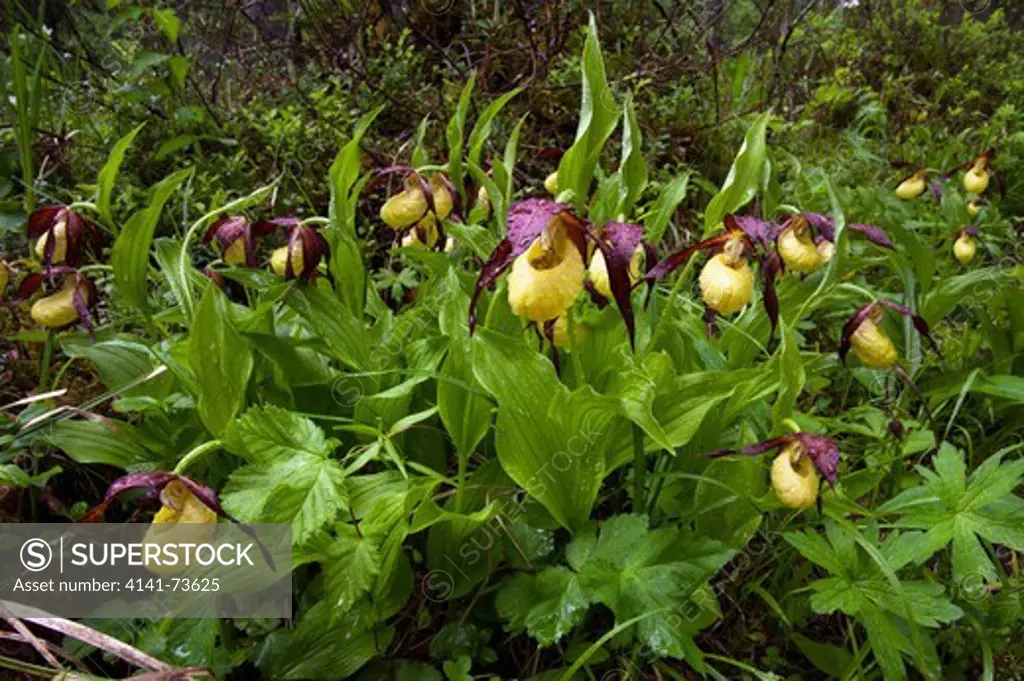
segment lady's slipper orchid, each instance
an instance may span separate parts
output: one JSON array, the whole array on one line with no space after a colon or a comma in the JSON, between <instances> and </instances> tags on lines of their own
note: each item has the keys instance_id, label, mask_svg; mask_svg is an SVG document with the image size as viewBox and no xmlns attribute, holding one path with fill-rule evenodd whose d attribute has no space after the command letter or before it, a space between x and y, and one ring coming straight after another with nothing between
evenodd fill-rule
<instances>
[{"instance_id":1,"label":"lady's slipper orchid","mask_svg":"<svg viewBox=\"0 0 1024 681\"><path fill-rule=\"evenodd\" d=\"M885 369L890 370L920 396L920 392L912 378L898 363L899 353L893 342L880 325L886 308L910 318L917 331L926 338L936 353L941 359L941 352L925 320L920 316L911 312L909 308L884 300L878 300L863 306L847 321L843 328L839 352L840 358L844 365L848 354L851 348L864 365L870 368ZM926 401L922 400L925 411L939 442L939 435Z\"/></svg>"},{"instance_id":2,"label":"lady's slipper orchid","mask_svg":"<svg viewBox=\"0 0 1024 681\"><path fill-rule=\"evenodd\" d=\"M161 547L163 553L171 552L180 558L175 565L167 565L154 561L146 562L145 567L155 573L165 575L176 574L186 569L182 554L177 545L185 542L198 543L207 541L213 536L218 518L217 512L211 508L180 480L170 480L159 493L161 508L155 515L150 528L143 539L143 543Z\"/></svg>"},{"instance_id":3,"label":"lady's slipper orchid","mask_svg":"<svg viewBox=\"0 0 1024 681\"><path fill-rule=\"evenodd\" d=\"M98 247L100 240L100 233L94 224L67 206L59 205L50 205L36 210L29 217L27 224L27 237L36 241L35 252L45 267L62 264L74 267L82 264L88 252Z\"/></svg>"},{"instance_id":4,"label":"lady's slipper orchid","mask_svg":"<svg viewBox=\"0 0 1024 681\"><path fill-rule=\"evenodd\" d=\"M777 250L788 270L799 273L809 273L815 271L826 261L814 241L809 222L803 216L797 215L789 218L782 226L776 239Z\"/></svg>"},{"instance_id":5,"label":"lady's slipper orchid","mask_svg":"<svg viewBox=\"0 0 1024 681\"><path fill-rule=\"evenodd\" d=\"M51 274L59 275L59 283L52 292L35 301L29 311L34 322L42 327L56 329L64 327L80 320L90 332L92 328L92 316L90 311L98 301L98 292L93 282L85 276L73 269L65 266L51 268ZM56 281L38 272L27 276L19 286L18 299L23 300L28 298L36 292Z\"/></svg>"},{"instance_id":6,"label":"lady's slipper orchid","mask_svg":"<svg viewBox=\"0 0 1024 681\"><path fill-rule=\"evenodd\" d=\"M439 240L440 234L437 226L437 222L433 215L428 214L417 223L407 230L401 240L400 245L405 248L411 248L421 250L431 250L436 246ZM446 240L445 248L447 251L449 243Z\"/></svg>"},{"instance_id":7,"label":"lady's slipper orchid","mask_svg":"<svg viewBox=\"0 0 1024 681\"><path fill-rule=\"evenodd\" d=\"M963 182L964 188L971 194L978 196L984 193L989 186L991 173L991 161L995 154L995 149L990 149L960 167L970 166L968 172L964 175Z\"/></svg>"},{"instance_id":8,"label":"lady's slipper orchid","mask_svg":"<svg viewBox=\"0 0 1024 681\"><path fill-rule=\"evenodd\" d=\"M927 169L922 167L918 167L915 172L901 181L895 191L898 198L905 200L912 200L922 195L929 186Z\"/></svg>"},{"instance_id":9,"label":"lady's slipper orchid","mask_svg":"<svg viewBox=\"0 0 1024 681\"><path fill-rule=\"evenodd\" d=\"M280 217L258 222L253 228L260 233L268 233L275 228L281 227L287 230L288 240L287 245L277 248L272 252L270 261L271 269L279 276L289 279L298 279L304 283L312 280L321 261L330 262L330 247L324 236L312 226L302 224L301 219L294 217Z\"/></svg>"},{"instance_id":10,"label":"lady's slipper orchid","mask_svg":"<svg viewBox=\"0 0 1024 681\"><path fill-rule=\"evenodd\" d=\"M713 333L715 315L730 315L740 311L752 300L753 276L748 260L756 253L755 242L765 251L776 228L771 222L748 216L727 215L724 220L726 232L674 253L646 272L645 280L652 282L660 280L687 262L690 256L699 251L710 250L714 253L705 264L699 276L699 284L705 308L709 336ZM778 303L774 289L774 280L779 268L778 257L773 255L764 258L761 264L761 275L765 287L764 304L772 325L772 335L778 319Z\"/></svg>"},{"instance_id":11,"label":"lady's slipper orchid","mask_svg":"<svg viewBox=\"0 0 1024 681\"><path fill-rule=\"evenodd\" d=\"M210 225L202 239L202 243L208 243L215 239L221 259L229 265L254 268L258 266L256 252L255 239L269 233L274 229L274 225L263 222L252 224L242 216L233 216L219 219Z\"/></svg>"},{"instance_id":12,"label":"lady's slipper orchid","mask_svg":"<svg viewBox=\"0 0 1024 681\"><path fill-rule=\"evenodd\" d=\"M582 290L584 270L583 253L570 236L567 221L560 216L555 216L545 227L524 253L515 259L508 277L508 298L510 306L514 313L530 321L540 323L557 318L567 311Z\"/></svg>"},{"instance_id":13,"label":"lady's slipper orchid","mask_svg":"<svg viewBox=\"0 0 1024 681\"><path fill-rule=\"evenodd\" d=\"M380 217L389 226L397 230L401 230L417 224L429 214L440 220L447 218L453 210L456 191L447 177L440 173L436 174L428 181L415 172L409 172L403 182L403 190L389 198L380 209ZM403 167L383 169L382 174L399 170L409 170Z\"/></svg>"},{"instance_id":14,"label":"lady's slipper orchid","mask_svg":"<svg viewBox=\"0 0 1024 681\"><path fill-rule=\"evenodd\" d=\"M642 228L637 225L608 223L600 236L593 234L586 225L572 214L569 207L547 199L528 199L512 204L508 214L508 236L499 244L481 270L470 305L469 320L471 332L475 326L475 306L482 292L511 266L508 281L508 299L513 312L535 324L553 323L570 308L584 287L585 263L588 239L594 243L605 261L610 291L623 317L632 343L633 339L633 317L630 296L629 266L634 253L641 244Z\"/></svg>"},{"instance_id":15,"label":"lady's slipper orchid","mask_svg":"<svg viewBox=\"0 0 1024 681\"><path fill-rule=\"evenodd\" d=\"M976 255L977 249L977 236L978 232L977 228L971 227L960 229L953 246L953 252L954 256L962 265L966 265L973 261Z\"/></svg>"},{"instance_id":16,"label":"lady's slipper orchid","mask_svg":"<svg viewBox=\"0 0 1024 681\"><path fill-rule=\"evenodd\" d=\"M470 303L469 316L470 332L474 330L476 322L475 308L481 293L511 266L508 288L509 303L517 314L534 322L542 323L559 317L570 307L583 287L585 241L583 224L571 213L568 207L545 199L528 199L512 204L508 214L508 235L496 248L482 268Z\"/></svg>"},{"instance_id":17,"label":"lady's slipper orchid","mask_svg":"<svg viewBox=\"0 0 1024 681\"><path fill-rule=\"evenodd\" d=\"M805 509L813 506L818 499L821 476L833 486L837 477L840 452L838 445L828 437L805 433L794 433L736 450L721 450L704 455L714 457L738 454L757 455L781 448L772 465L771 474L772 487L779 501L785 506L796 509Z\"/></svg>"}]
</instances>

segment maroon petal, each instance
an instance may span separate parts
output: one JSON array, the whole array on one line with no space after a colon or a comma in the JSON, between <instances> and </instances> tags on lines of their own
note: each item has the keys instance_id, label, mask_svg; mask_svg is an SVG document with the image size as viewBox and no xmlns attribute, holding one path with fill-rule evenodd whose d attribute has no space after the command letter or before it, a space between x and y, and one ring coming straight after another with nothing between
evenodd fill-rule
<instances>
[{"instance_id":1,"label":"maroon petal","mask_svg":"<svg viewBox=\"0 0 1024 681\"><path fill-rule=\"evenodd\" d=\"M751 216L727 215L724 219L724 223L728 231L743 231L749 239L765 248L776 239L780 228L776 223Z\"/></svg>"},{"instance_id":2,"label":"maroon petal","mask_svg":"<svg viewBox=\"0 0 1024 681\"><path fill-rule=\"evenodd\" d=\"M831 217L817 213L802 213L802 215L814 229L815 233L831 242L835 242L835 232L834 221ZM872 242L883 247L894 249L894 244L880 227L873 225L850 223L848 227L863 234Z\"/></svg>"},{"instance_id":3,"label":"maroon petal","mask_svg":"<svg viewBox=\"0 0 1024 681\"><path fill-rule=\"evenodd\" d=\"M44 275L40 273L33 273L26 276L19 284L15 299L17 303L28 299L41 288L45 280Z\"/></svg>"},{"instance_id":4,"label":"maroon petal","mask_svg":"<svg viewBox=\"0 0 1024 681\"><path fill-rule=\"evenodd\" d=\"M860 308L845 324L842 331L839 355L842 363L845 365L846 357L851 347L851 340L852 336L864 321L871 315L878 304L877 300Z\"/></svg>"},{"instance_id":5,"label":"maroon petal","mask_svg":"<svg viewBox=\"0 0 1024 681\"><path fill-rule=\"evenodd\" d=\"M898 439L902 440L905 435L905 428L901 422L897 419L893 418L889 422L888 426L891 433Z\"/></svg>"},{"instance_id":6,"label":"maroon petal","mask_svg":"<svg viewBox=\"0 0 1024 681\"><path fill-rule=\"evenodd\" d=\"M269 219L261 220L255 223L251 229L254 236L259 237L272 233L276 228L283 228L290 230L300 225L301 219L297 217L276 217Z\"/></svg>"},{"instance_id":7,"label":"maroon petal","mask_svg":"<svg viewBox=\"0 0 1024 681\"><path fill-rule=\"evenodd\" d=\"M479 298L484 290L494 282L512 263L518 256L525 252L540 235L544 228L557 216L569 217L576 225L575 219L569 211L569 207L550 200L533 198L516 202L509 208L507 220L508 228L508 236L500 242L481 269L470 303L469 316L469 328L472 335L476 324L475 308Z\"/></svg>"},{"instance_id":8,"label":"maroon petal","mask_svg":"<svg viewBox=\"0 0 1024 681\"><path fill-rule=\"evenodd\" d=\"M863 233L871 242L877 245L891 249L895 248L893 243L884 231L879 226L854 223L852 223L847 226L853 230Z\"/></svg>"},{"instance_id":9,"label":"maroon petal","mask_svg":"<svg viewBox=\"0 0 1024 681\"><path fill-rule=\"evenodd\" d=\"M804 212L800 214L809 224L815 233L820 236L831 242L835 242L835 231L834 222L831 217L818 213L812 213Z\"/></svg>"},{"instance_id":10,"label":"maroon petal","mask_svg":"<svg viewBox=\"0 0 1024 681\"><path fill-rule=\"evenodd\" d=\"M776 279L782 268L782 261L780 255L776 252L771 252L762 259L760 270L763 287L763 305L771 323L771 327L768 342L771 343L776 331L779 314L779 303L775 286Z\"/></svg>"},{"instance_id":11,"label":"maroon petal","mask_svg":"<svg viewBox=\"0 0 1024 681\"><path fill-rule=\"evenodd\" d=\"M929 187L932 193L933 197L936 202L941 202L942 196L942 185L939 181L935 180L931 180L929 183Z\"/></svg>"},{"instance_id":12,"label":"maroon petal","mask_svg":"<svg viewBox=\"0 0 1024 681\"><path fill-rule=\"evenodd\" d=\"M729 238L729 233L721 234L679 251L667 257L649 269L645 275L644 280L651 282L657 281L668 275L687 262L694 253L719 246Z\"/></svg>"},{"instance_id":13,"label":"maroon petal","mask_svg":"<svg viewBox=\"0 0 1024 681\"><path fill-rule=\"evenodd\" d=\"M608 273L610 289L626 326L632 349L634 345L635 325L630 293L632 286L629 273L633 255L642 241L643 229L640 225L615 222L608 222L605 227L603 235L595 240L603 255Z\"/></svg>"},{"instance_id":14,"label":"maroon petal","mask_svg":"<svg viewBox=\"0 0 1024 681\"><path fill-rule=\"evenodd\" d=\"M786 445L794 438L788 435L764 441L738 449L726 449L709 452L702 454L702 456L713 457L718 457L732 455L759 455Z\"/></svg>"},{"instance_id":15,"label":"maroon petal","mask_svg":"<svg viewBox=\"0 0 1024 681\"><path fill-rule=\"evenodd\" d=\"M79 522L100 522L110 504L121 494L129 490L142 488L146 490L145 496L149 499L157 497L170 482L179 481L205 505L220 516L236 522L220 505L216 494L212 489L189 478L172 473L158 472L130 473L113 481L108 488L102 502L87 512Z\"/></svg>"},{"instance_id":16,"label":"maroon petal","mask_svg":"<svg viewBox=\"0 0 1024 681\"><path fill-rule=\"evenodd\" d=\"M96 290L94 285L91 281L84 277L79 276L72 293L72 303L82 323L91 336L93 331L92 317L90 313L90 305L95 305L95 300ZM82 287L84 287L89 295L89 300L83 295Z\"/></svg>"},{"instance_id":17,"label":"maroon petal","mask_svg":"<svg viewBox=\"0 0 1024 681\"><path fill-rule=\"evenodd\" d=\"M968 235L972 237L977 237L980 232L978 228L974 227L967 227L962 230L962 233Z\"/></svg>"},{"instance_id":18,"label":"maroon petal","mask_svg":"<svg viewBox=\"0 0 1024 681\"><path fill-rule=\"evenodd\" d=\"M834 485L838 471L840 452L838 445L831 439L823 436L806 433L797 433L790 437L799 441L813 461L818 471L830 484Z\"/></svg>"},{"instance_id":19,"label":"maroon petal","mask_svg":"<svg viewBox=\"0 0 1024 681\"><path fill-rule=\"evenodd\" d=\"M66 206L60 205L49 205L40 208L32 212L29 217L27 223L27 236L31 239L37 239L54 226L58 220L58 216L60 212L66 210Z\"/></svg>"}]
</instances>

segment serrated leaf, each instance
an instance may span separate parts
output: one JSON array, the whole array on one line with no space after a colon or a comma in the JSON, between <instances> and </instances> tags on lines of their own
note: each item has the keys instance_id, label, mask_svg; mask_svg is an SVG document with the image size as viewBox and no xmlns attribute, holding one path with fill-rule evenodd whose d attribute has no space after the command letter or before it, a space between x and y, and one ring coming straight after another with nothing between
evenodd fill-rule
<instances>
[{"instance_id":1,"label":"serrated leaf","mask_svg":"<svg viewBox=\"0 0 1024 681\"><path fill-rule=\"evenodd\" d=\"M581 623L590 603L584 594L577 575L564 567L549 567L536 574L520 573L505 582L498 593L495 603L498 614L506 623L506 629L514 634L524 630L543 647L554 645Z\"/></svg>"},{"instance_id":2,"label":"serrated leaf","mask_svg":"<svg viewBox=\"0 0 1024 681\"><path fill-rule=\"evenodd\" d=\"M322 429L310 419L273 405L252 407L236 420L230 432L230 442L234 445L232 449L252 463L268 463L280 458L306 454L321 458L327 458L338 445L338 441L326 437Z\"/></svg>"}]
</instances>

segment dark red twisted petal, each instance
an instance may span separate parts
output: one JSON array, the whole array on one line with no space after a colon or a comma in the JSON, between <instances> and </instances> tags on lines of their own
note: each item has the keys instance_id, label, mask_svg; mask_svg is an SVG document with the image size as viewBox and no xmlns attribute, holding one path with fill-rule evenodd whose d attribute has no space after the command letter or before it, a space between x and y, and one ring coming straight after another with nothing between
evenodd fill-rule
<instances>
[{"instance_id":1,"label":"dark red twisted petal","mask_svg":"<svg viewBox=\"0 0 1024 681\"><path fill-rule=\"evenodd\" d=\"M650 282L658 281L668 275L687 262L690 257L696 252L717 247L726 242L731 236L727 233L723 233L681 250L667 257L648 270L643 279Z\"/></svg>"},{"instance_id":2,"label":"dark red twisted petal","mask_svg":"<svg viewBox=\"0 0 1024 681\"><path fill-rule=\"evenodd\" d=\"M614 299L626 326L632 348L635 342L635 322L632 308L630 292L632 288L629 271L634 253L642 241L643 229L640 225L615 222L610 222L605 225L603 235L594 239L604 258L609 278L609 285Z\"/></svg>"},{"instance_id":3,"label":"dark red twisted petal","mask_svg":"<svg viewBox=\"0 0 1024 681\"><path fill-rule=\"evenodd\" d=\"M771 323L771 327L768 342L771 343L776 331L779 314L779 303L775 283L782 268L782 261L780 255L773 251L765 256L762 260L760 270L763 288L763 305Z\"/></svg>"},{"instance_id":4,"label":"dark red twisted petal","mask_svg":"<svg viewBox=\"0 0 1024 681\"><path fill-rule=\"evenodd\" d=\"M764 441L738 449L726 449L718 450L701 454L702 456L713 457L718 457L732 455L759 455L786 445L790 443L793 439L793 435L788 435Z\"/></svg>"},{"instance_id":5,"label":"dark red twisted petal","mask_svg":"<svg viewBox=\"0 0 1024 681\"><path fill-rule=\"evenodd\" d=\"M941 351L936 341L932 335L928 324L921 316L913 313L910 308L887 300L881 300L881 304L897 312L902 315L910 318L916 330L927 339L929 343L941 360L942 357Z\"/></svg>"},{"instance_id":6,"label":"dark red twisted petal","mask_svg":"<svg viewBox=\"0 0 1024 681\"><path fill-rule=\"evenodd\" d=\"M831 217L817 213L801 213L817 234L831 242L835 242L835 232L834 221ZM865 235L871 242L883 247L894 249L894 245L883 229L877 226L857 223L851 223L846 226Z\"/></svg>"}]
</instances>

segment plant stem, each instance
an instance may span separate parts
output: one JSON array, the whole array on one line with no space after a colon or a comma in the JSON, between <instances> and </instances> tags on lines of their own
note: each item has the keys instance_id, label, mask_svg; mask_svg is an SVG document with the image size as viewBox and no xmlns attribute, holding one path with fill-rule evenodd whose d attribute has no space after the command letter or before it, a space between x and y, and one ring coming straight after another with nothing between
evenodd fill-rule
<instances>
[{"instance_id":1,"label":"plant stem","mask_svg":"<svg viewBox=\"0 0 1024 681\"><path fill-rule=\"evenodd\" d=\"M212 440L199 445L186 454L179 462L172 472L179 475L184 472L188 465L206 453L222 446L222 441L218 440Z\"/></svg>"},{"instance_id":2,"label":"plant stem","mask_svg":"<svg viewBox=\"0 0 1024 681\"><path fill-rule=\"evenodd\" d=\"M47 331L40 367L38 385L45 390L45 387L48 382L53 350L53 332Z\"/></svg>"}]
</instances>

